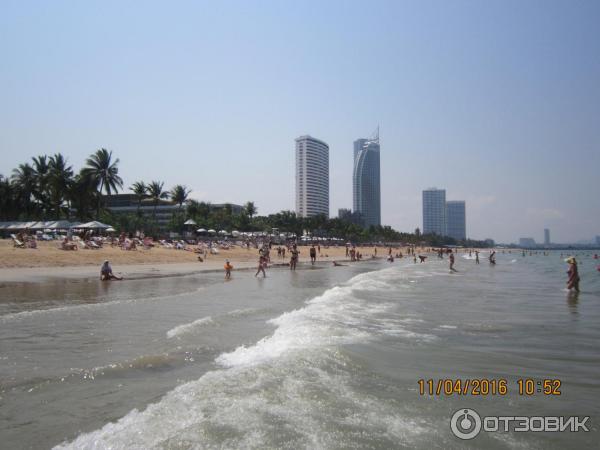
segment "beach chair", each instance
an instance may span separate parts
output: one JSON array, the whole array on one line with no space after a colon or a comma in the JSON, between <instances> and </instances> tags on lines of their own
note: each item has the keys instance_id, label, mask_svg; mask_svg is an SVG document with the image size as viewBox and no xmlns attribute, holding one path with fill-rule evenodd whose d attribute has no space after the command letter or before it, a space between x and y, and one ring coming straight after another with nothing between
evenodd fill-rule
<instances>
[{"instance_id":1,"label":"beach chair","mask_svg":"<svg viewBox=\"0 0 600 450\"><path fill-rule=\"evenodd\" d=\"M13 237L13 246L16 248L26 248L25 243L20 241L15 237Z\"/></svg>"}]
</instances>

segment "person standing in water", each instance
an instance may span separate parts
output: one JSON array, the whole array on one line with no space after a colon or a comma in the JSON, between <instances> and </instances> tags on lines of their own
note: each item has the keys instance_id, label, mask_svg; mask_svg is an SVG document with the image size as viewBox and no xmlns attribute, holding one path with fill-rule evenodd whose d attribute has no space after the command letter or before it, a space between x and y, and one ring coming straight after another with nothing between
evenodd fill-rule
<instances>
[{"instance_id":1,"label":"person standing in water","mask_svg":"<svg viewBox=\"0 0 600 450\"><path fill-rule=\"evenodd\" d=\"M476 258L475 259L476 264L480 264L479 257L479 251L475 251Z\"/></svg>"},{"instance_id":2,"label":"person standing in water","mask_svg":"<svg viewBox=\"0 0 600 450\"><path fill-rule=\"evenodd\" d=\"M496 264L495 255L496 252L494 251L492 251L489 257L489 260L490 264L494 265Z\"/></svg>"},{"instance_id":3,"label":"person standing in water","mask_svg":"<svg viewBox=\"0 0 600 450\"><path fill-rule=\"evenodd\" d=\"M233 268L233 266L231 265L229 260L227 259L224 266L225 272L225 279L230 279L231 277L231 271Z\"/></svg>"},{"instance_id":4,"label":"person standing in water","mask_svg":"<svg viewBox=\"0 0 600 450\"><path fill-rule=\"evenodd\" d=\"M267 266L267 260L265 256L264 255L260 255L259 260L257 271L255 275L256 278L261 271L263 273L263 277L266 277L265 267Z\"/></svg>"},{"instance_id":5,"label":"person standing in water","mask_svg":"<svg viewBox=\"0 0 600 450\"><path fill-rule=\"evenodd\" d=\"M565 260L569 264L569 268L567 272L568 276L567 285L567 289L573 289L577 292L579 292L579 286L580 278L578 274L578 270L577 263L575 257L570 257Z\"/></svg>"},{"instance_id":6,"label":"person standing in water","mask_svg":"<svg viewBox=\"0 0 600 450\"><path fill-rule=\"evenodd\" d=\"M314 264L316 261L316 250L314 245L312 245L309 252L310 257L311 261L311 265L315 265Z\"/></svg>"},{"instance_id":7,"label":"person standing in water","mask_svg":"<svg viewBox=\"0 0 600 450\"><path fill-rule=\"evenodd\" d=\"M450 252L449 255L449 268L451 272L456 272L456 269L454 269L455 258L454 253Z\"/></svg>"},{"instance_id":8,"label":"person standing in water","mask_svg":"<svg viewBox=\"0 0 600 450\"><path fill-rule=\"evenodd\" d=\"M299 251L297 250L297 246L298 245L294 244L290 252L291 253L290 266L290 270L294 270L295 271L299 256Z\"/></svg>"}]
</instances>

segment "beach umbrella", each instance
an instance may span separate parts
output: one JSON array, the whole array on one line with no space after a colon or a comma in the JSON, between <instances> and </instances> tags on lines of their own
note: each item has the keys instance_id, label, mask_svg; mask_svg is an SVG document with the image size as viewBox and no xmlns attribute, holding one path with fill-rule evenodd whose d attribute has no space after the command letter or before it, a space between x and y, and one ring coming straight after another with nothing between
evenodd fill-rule
<instances>
[{"instance_id":1,"label":"beach umbrella","mask_svg":"<svg viewBox=\"0 0 600 450\"><path fill-rule=\"evenodd\" d=\"M108 227L110 228L105 229L105 231L111 233L117 231L112 227Z\"/></svg>"},{"instance_id":2,"label":"beach umbrella","mask_svg":"<svg viewBox=\"0 0 600 450\"><path fill-rule=\"evenodd\" d=\"M190 219L188 219L185 223L184 221L184 225L197 225L197 224L194 220Z\"/></svg>"},{"instance_id":3,"label":"beach umbrella","mask_svg":"<svg viewBox=\"0 0 600 450\"><path fill-rule=\"evenodd\" d=\"M225 230L221 230L220 229L219 234L223 235L227 235L229 233Z\"/></svg>"},{"instance_id":4,"label":"beach umbrella","mask_svg":"<svg viewBox=\"0 0 600 450\"><path fill-rule=\"evenodd\" d=\"M231 232L232 236L236 237L240 236L240 232L236 230L234 230Z\"/></svg>"},{"instance_id":5,"label":"beach umbrella","mask_svg":"<svg viewBox=\"0 0 600 450\"><path fill-rule=\"evenodd\" d=\"M207 231L207 230L203 228L200 228L195 231L198 233L206 233Z\"/></svg>"},{"instance_id":6,"label":"beach umbrella","mask_svg":"<svg viewBox=\"0 0 600 450\"><path fill-rule=\"evenodd\" d=\"M112 226L96 221L92 221L90 222L78 225L77 224L77 228L86 229L106 229L111 227ZM70 228L70 226L68 227L60 227L63 228Z\"/></svg>"},{"instance_id":7,"label":"beach umbrella","mask_svg":"<svg viewBox=\"0 0 600 450\"><path fill-rule=\"evenodd\" d=\"M214 234L217 232L213 229L209 229L208 232L210 234Z\"/></svg>"}]
</instances>

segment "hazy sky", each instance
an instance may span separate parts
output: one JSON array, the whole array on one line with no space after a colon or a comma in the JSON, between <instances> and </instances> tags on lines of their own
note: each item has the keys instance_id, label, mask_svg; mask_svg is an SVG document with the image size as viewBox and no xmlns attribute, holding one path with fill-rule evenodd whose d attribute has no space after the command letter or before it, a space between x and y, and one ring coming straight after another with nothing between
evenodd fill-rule
<instances>
[{"instance_id":1,"label":"hazy sky","mask_svg":"<svg viewBox=\"0 0 600 450\"><path fill-rule=\"evenodd\" d=\"M8 175L16 165L38 154L62 152L77 170L89 154L103 146L120 158L120 172L127 186L138 180L162 180L169 187L179 183L193 188L193 198L215 202L256 202L260 215L294 208L294 137L309 133L330 145L330 212L335 216L339 207L352 207L352 142L381 126L382 221L406 232L422 226L421 190L434 186L447 189L447 199L467 200L467 235L507 242L530 236L542 242L544 227L550 227L555 243L600 236L600 1L577 1L330 1L86 2L0 0L0 173Z\"/></svg>"}]
</instances>

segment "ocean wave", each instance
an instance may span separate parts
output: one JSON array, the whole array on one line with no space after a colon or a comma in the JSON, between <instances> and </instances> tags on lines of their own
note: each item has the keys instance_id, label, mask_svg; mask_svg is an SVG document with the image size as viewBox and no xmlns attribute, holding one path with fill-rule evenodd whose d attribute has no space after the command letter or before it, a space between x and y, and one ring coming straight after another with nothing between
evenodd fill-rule
<instances>
[{"instance_id":1,"label":"ocean wave","mask_svg":"<svg viewBox=\"0 0 600 450\"><path fill-rule=\"evenodd\" d=\"M211 316L207 316L196 320L190 323L179 325L166 332L166 334L168 339L175 337L191 332L202 326L211 325L215 323Z\"/></svg>"}]
</instances>

